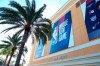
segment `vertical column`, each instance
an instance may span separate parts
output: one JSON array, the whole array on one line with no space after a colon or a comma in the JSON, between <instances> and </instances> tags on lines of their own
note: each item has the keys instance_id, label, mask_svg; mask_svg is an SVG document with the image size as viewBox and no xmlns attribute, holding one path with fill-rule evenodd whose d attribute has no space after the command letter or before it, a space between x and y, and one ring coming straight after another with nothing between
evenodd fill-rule
<instances>
[{"instance_id":1,"label":"vertical column","mask_svg":"<svg viewBox=\"0 0 100 66\"><path fill-rule=\"evenodd\" d=\"M46 45L45 46L44 52L44 56L49 55L50 45L50 41L47 39L48 40Z\"/></svg>"},{"instance_id":2,"label":"vertical column","mask_svg":"<svg viewBox=\"0 0 100 66\"><path fill-rule=\"evenodd\" d=\"M85 24L82 13L81 8L79 7L75 7L77 6L75 5L71 8L72 18L73 31L74 29L73 33L74 31L74 37L75 45L78 45L83 44L89 41L88 38L88 37ZM78 4L76 5L78 6ZM79 3L79 5L80 5L80 4Z\"/></svg>"},{"instance_id":3,"label":"vertical column","mask_svg":"<svg viewBox=\"0 0 100 66\"><path fill-rule=\"evenodd\" d=\"M81 44L87 43L89 41L87 32L86 27L85 21L82 13L81 6L78 7L76 8L78 20L79 24L81 37L81 42L82 40ZM85 0L83 0L83 2L81 1L80 0L80 5L84 2L85 2Z\"/></svg>"}]
</instances>

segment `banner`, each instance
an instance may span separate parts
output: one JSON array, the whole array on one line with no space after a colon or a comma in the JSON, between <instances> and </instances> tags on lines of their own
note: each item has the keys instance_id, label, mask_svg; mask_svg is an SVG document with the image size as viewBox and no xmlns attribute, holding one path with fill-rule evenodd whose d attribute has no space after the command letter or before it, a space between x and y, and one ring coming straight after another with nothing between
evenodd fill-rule
<instances>
[{"instance_id":1,"label":"banner","mask_svg":"<svg viewBox=\"0 0 100 66\"><path fill-rule=\"evenodd\" d=\"M69 45L69 40L70 40L71 24L72 23L72 20L71 20L71 12L70 11L62 17L58 21L54 23L54 25L53 25L53 35L51 41L50 53L53 53L64 49L63 49L68 48ZM72 42L73 42L73 41ZM74 44L74 43L73 43Z\"/></svg>"},{"instance_id":2,"label":"banner","mask_svg":"<svg viewBox=\"0 0 100 66\"><path fill-rule=\"evenodd\" d=\"M81 7L83 15L86 15L84 17L87 30L89 39L90 40L97 38L100 38L100 0L87 0L86 2L81 5ZM85 7L85 10L82 9Z\"/></svg>"},{"instance_id":3,"label":"banner","mask_svg":"<svg viewBox=\"0 0 100 66\"><path fill-rule=\"evenodd\" d=\"M38 41L38 45L36 49L35 58L39 58L39 57L43 56L44 52L44 46L41 39Z\"/></svg>"}]
</instances>

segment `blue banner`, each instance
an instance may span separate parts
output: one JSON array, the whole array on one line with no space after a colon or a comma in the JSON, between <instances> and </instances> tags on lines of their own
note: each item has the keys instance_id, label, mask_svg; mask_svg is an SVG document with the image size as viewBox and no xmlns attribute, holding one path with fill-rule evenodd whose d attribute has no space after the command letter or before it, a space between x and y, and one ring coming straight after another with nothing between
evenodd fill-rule
<instances>
[{"instance_id":1,"label":"blue banner","mask_svg":"<svg viewBox=\"0 0 100 66\"><path fill-rule=\"evenodd\" d=\"M85 21L88 34L89 40L91 40L95 38L100 38L100 0L87 0L86 3L86 10Z\"/></svg>"},{"instance_id":2,"label":"blue banner","mask_svg":"<svg viewBox=\"0 0 100 66\"><path fill-rule=\"evenodd\" d=\"M38 45L36 49L35 58L39 58L39 57L43 56L44 50L44 46L41 39L38 41Z\"/></svg>"},{"instance_id":3,"label":"blue banner","mask_svg":"<svg viewBox=\"0 0 100 66\"><path fill-rule=\"evenodd\" d=\"M70 35L71 27L72 20L71 19L71 12L70 11L62 17L56 22L54 23L53 28L53 35L51 41L50 53L52 53L62 50L66 48L68 48L69 44Z\"/></svg>"}]
</instances>

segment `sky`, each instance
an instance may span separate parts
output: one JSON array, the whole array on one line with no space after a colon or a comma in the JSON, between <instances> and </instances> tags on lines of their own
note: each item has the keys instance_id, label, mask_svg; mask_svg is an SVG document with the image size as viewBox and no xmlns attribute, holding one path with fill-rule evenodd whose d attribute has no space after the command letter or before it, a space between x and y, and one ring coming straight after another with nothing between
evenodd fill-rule
<instances>
[{"instance_id":1,"label":"sky","mask_svg":"<svg viewBox=\"0 0 100 66\"><path fill-rule=\"evenodd\" d=\"M36 7L37 11L41 6L42 8L43 4L46 4L47 6L43 13L43 16L47 18L51 19L51 17L53 17L56 12L60 9L61 9L62 6L66 3L68 3L66 2L70 0L36 0ZM27 47L28 45L28 53L26 55L27 58L24 58L27 60L27 64L28 62L30 57L31 51L31 46L32 48L31 42L30 38L31 39L30 37L26 44ZM7 4L9 4L9 1L13 1L11 0L1 0L0 3L0 7L11 7ZM0 40L6 39L4 38L8 35L12 36L15 31L13 30L9 32L4 34L5 33L0 34ZM25 0L14 0L15 1L16 1L22 5L25 5ZM0 25L0 32L4 29L10 26L4 25ZM30 0L30 1L31 1L32 0Z\"/></svg>"},{"instance_id":2,"label":"sky","mask_svg":"<svg viewBox=\"0 0 100 66\"><path fill-rule=\"evenodd\" d=\"M68 0L36 0L36 9L38 9L42 6L44 5L42 4L46 4L47 6L43 14L44 14L45 17L50 18L64 5ZM2 0L0 2L0 7L5 7L5 6L9 7L8 3L9 5L9 1L13 1L11 0ZM21 4L21 5L25 5L25 0L14 0L15 1ZM31 1L32 0L30 0L30 1Z\"/></svg>"}]
</instances>

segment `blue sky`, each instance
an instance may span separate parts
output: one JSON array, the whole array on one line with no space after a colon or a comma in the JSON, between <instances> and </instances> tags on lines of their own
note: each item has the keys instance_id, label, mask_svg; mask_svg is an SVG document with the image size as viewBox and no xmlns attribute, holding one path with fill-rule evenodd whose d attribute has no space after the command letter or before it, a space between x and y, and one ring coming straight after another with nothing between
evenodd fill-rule
<instances>
[{"instance_id":1,"label":"blue sky","mask_svg":"<svg viewBox=\"0 0 100 66\"><path fill-rule=\"evenodd\" d=\"M42 4L46 4L47 6L44 12L43 13L45 17L50 18L64 5L68 0L36 0L36 8L38 9L42 6L44 5ZM0 7L9 7L8 3L9 5L9 1L13 1L11 0L2 0L0 2ZM13 0L15 1L16 1L22 5L25 5L25 0ZM30 0L30 1L31 1L32 0Z\"/></svg>"}]
</instances>

